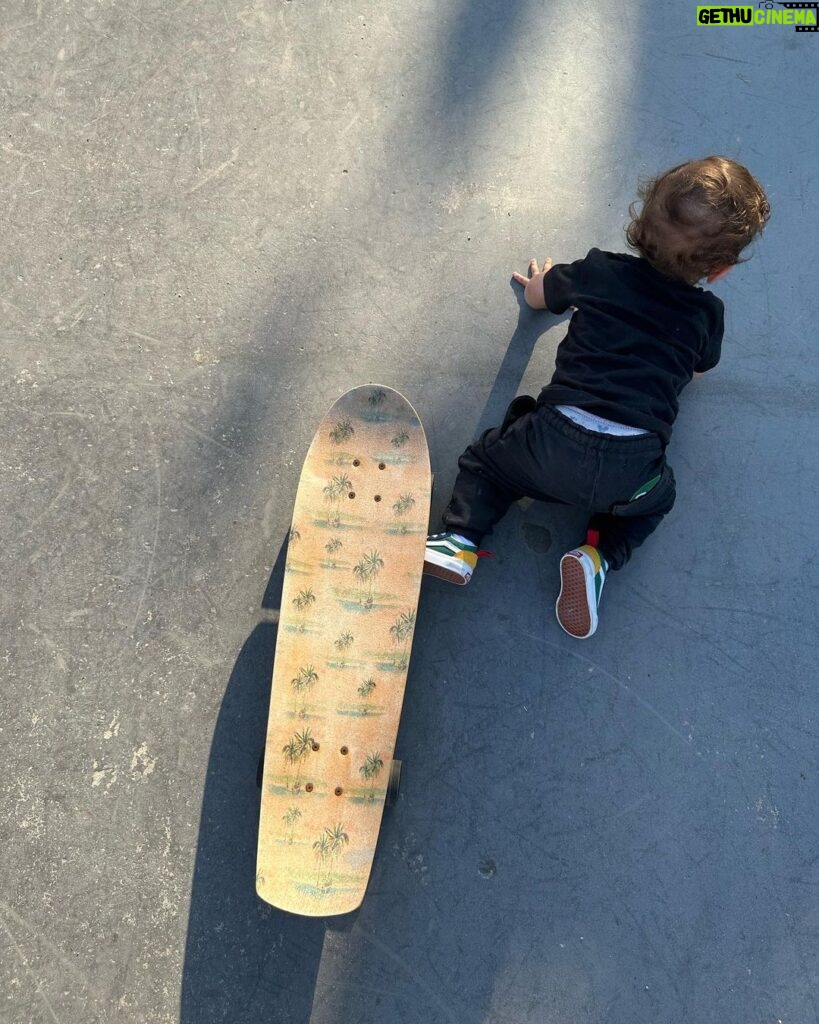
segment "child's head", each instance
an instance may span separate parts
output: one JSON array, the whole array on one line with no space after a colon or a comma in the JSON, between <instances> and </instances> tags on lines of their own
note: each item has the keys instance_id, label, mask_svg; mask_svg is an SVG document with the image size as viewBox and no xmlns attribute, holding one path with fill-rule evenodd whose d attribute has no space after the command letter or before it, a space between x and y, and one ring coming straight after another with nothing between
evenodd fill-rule
<instances>
[{"instance_id":1,"label":"child's head","mask_svg":"<svg viewBox=\"0 0 819 1024\"><path fill-rule=\"evenodd\" d=\"M628 244L657 269L670 276L693 284L702 279L712 277L740 262L740 254L764 227L770 215L770 208L764 190L744 166L721 156L711 156L674 167L638 188L642 209L636 214L634 204L629 208L632 219L626 231Z\"/></svg>"}]
</instances>

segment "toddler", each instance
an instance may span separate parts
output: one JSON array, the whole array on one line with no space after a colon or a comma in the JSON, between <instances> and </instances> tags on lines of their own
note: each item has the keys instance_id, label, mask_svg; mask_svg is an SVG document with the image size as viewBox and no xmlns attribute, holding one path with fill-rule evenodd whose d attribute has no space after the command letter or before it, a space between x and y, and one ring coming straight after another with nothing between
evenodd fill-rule
<instances>
[{"instance_id":1,"label":"toddler","mask_svg":"<svg viewBox=\"0 0 819 1024\"><path fill-rule=\"evenodd\" d=\"M554 376L538 397L520 396L512 402L501 425L488 430L462 454L452 497L443 515L444 532L428 537L423 571L460 585L469 583L480 555L480 543L515 500L526 497L580 507L590 514L584 543L561 557L561 586L556 605L557 622L573 637L589 638L597 629L600 598L607 572L621 568L670 511L675 501L675 479L666 457L681 392L694 376L712 369L719 362L723 332L723 302L698 283L713 284L728 273L771 216L765 191L745 167L724 157L714 156L677 165L640 188L641 209L631 208L626 242L637 255L592 250L572 264L530 263L527 277L515 272L529 307L559 313L573 309L567 335L557 348Z\"/></svg>"}]
</instances>

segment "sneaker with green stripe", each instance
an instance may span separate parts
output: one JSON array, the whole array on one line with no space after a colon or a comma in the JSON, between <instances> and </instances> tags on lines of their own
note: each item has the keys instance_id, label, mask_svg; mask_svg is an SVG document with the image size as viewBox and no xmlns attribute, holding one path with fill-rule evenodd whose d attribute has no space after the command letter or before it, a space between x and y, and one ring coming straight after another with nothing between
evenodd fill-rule
<instances>
[{"instance_id":1,"label":"sneaker with green stripe","mask_svg":"<svg viewBox=\"0 0 819 1024\"><path fill-rule=\"evenodd\" d=\"M556 604L556 613L559 624L571 636L581 639L592 637L598 626L598 608L608 566L597 548L591 545L584 545L565 554L560 561L561 589Z\"/></svg>"},{"instance_id":2,"label":"sneaker with green stripe","mask_svg":"<svg viewBox=\"0 0 819 1024\"><path fill-rule=\"evenodd\" d=\"M426 546L423 573L435 576L457 585L465 585L470 581L479 557L477 546L459 535L449 532L445 532L428 536Z\"/></svg>"}]
</instances>

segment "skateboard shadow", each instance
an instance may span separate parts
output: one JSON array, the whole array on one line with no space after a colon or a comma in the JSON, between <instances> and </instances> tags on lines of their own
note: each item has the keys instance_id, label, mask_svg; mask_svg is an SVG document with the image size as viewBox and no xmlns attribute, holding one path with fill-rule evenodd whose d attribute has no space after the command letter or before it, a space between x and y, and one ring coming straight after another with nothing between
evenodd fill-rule
<instances>
[{"instance_id":1,"label":"skateboard shadow","mask_svg":"<svg viewBox=\"0 0 819 1024\"><path fill-rule=\"evenodd\" d=\"M268 906L256 896L254 880L260 796L256 783L257 763L263 750L277 631L276 622L260 622L247 638L233 668L218 715L207 770L192 888L190 915L181 988L180 1021L184 1024L270 1020L306 1021L310 1016L325 930L322 920L298 918ZM283 542L261 604L266 609L277 609L281 594L287 543Z\"/></svg>"}]
</instances>

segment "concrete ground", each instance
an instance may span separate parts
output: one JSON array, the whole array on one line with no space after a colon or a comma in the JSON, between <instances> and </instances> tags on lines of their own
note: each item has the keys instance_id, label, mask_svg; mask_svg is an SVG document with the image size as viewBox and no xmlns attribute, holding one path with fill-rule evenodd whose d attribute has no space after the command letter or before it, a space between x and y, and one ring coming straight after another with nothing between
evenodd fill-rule
<instances>
[{"instance_id":1,"label":"concrete ground","mask_svg":"<svg viewBox=\"0 0 819 1024\"><path fill-rule=\"evenodd\" d=\"M818 37L789 28L699 28L693 2L269 0L24 0L3 4L0 37L2 276L0 696L0 1020L9 1024L243 1024L247 1022L486 1024L802 1024L819 1019L819 880L816 524ZM425 582L399 748L405 764L402 796L384 826L368 899L353 918L323 922L285 917L254 897L258 754L263 737L285 537L302 458L322 413L346 388L372 380L398 388L416 405L429 432L439 515L462 447L516 395L546 383L565 323L523 310L509 276L532 256L576 259L592 245L618 249L639 177L710 151L744 160L769 189L774 216L752 259L715 288L728 305L723 363L686 392L671 451L680 489L676 509L628 568L607 583L599 634L583 644L563 635L553 618L557 557L578 539L578 515L535 505L516 507L492 538L497 555L464 591Z\"/></svg>"}]
</instances>

